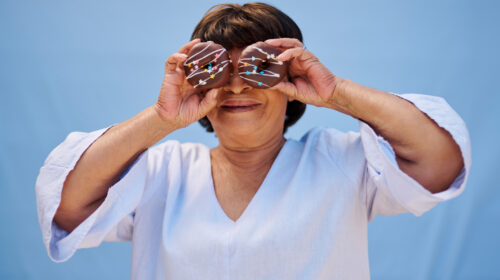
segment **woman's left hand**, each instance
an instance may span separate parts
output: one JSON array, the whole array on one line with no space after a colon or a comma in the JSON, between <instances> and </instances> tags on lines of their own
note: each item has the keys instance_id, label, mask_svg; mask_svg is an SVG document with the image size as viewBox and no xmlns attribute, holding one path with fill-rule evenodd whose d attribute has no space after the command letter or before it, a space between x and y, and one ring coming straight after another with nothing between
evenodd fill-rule
<instances>
[{"instance_id":1,"label":"woman's left hand","mask_svg":"<svg viewBox=\"0 0 500 280\"><path fill-rule=\"evenodd\" d=\"M285 79L281 82L270 89L276 89L293 98L304 103L322 107L332 107L334 94L338 79L330 70L323 65L313 53L308 50L304 49L303 45L299 40L291 38L268 39L264 42L283 51L276 59L283 61L290 61L289 73L292 83Z\"/></svg>"}]
</instances>

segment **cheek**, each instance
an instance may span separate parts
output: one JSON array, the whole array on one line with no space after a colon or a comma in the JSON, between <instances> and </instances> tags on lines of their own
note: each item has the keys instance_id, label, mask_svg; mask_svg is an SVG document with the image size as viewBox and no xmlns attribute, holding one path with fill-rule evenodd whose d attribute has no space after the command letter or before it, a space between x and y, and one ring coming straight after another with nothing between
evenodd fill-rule
<instances>
[{"instance_id":1,"label":"cheek","mask_svg":"<svg viewBox=\"0 0 500 280\"><path fill-rule=\"evenodd\" d=\"M283 94L279 93L274 93L274 95L271 101L272 103L272 107L274 108L273 113L277 114L278 115L284 114L286 113L286 109L288 102L288 97Z\"/></svg>"},{"instance_id":2,"label":"cheek","mask_svg":"<svg viewBox=\"0 0 500 280\"><path fill-rule=\"evenodd\" d=\"M208 113L207 114L206 116L211 123L213 123L214 119L215 120L217 112L215 112L219 109L215 108Z\"/></svg>"}]
</instances>

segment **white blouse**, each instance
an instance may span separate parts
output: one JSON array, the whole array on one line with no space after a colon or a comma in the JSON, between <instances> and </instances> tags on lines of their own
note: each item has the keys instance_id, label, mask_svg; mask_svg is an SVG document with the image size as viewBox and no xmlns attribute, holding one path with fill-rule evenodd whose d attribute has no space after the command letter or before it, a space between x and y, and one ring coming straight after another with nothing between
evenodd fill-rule
<instances>
[{"instance_id":1,"label":"white blouse","mask_svg":"<svg viewBox=\"0 0 500 280\"><path fill-rule=\"evenodd\" d=\"M370 279L366 228L376 215L393 215L408 211L419 217L440 202L456 197L464 190L471 164L470 140L465 124L455 111L441 97L413 94L399 95L410 101L451 134L460 147L466 166L448 190L432 194L398 168L393 150L387 141L376 135L370 126L360 121L360 132L341 132L332 128L313 128L299 140L287 139L260 188L236 222L229 219L220 206L215 194L211 172L209 148L203 144L185 143L169 140L152 147L142 153L120 180L110 188L107 197L98 209L69 234L54 223L53 218L60 202L63 182L82 154L108 127L88 133L74 131L48 155L36 181L36 192L39 220L45 245L50 258L56 262L66 261L80 248L97 247L104 241L132 241L131 279Z\"/></svg>"}]
</instances>

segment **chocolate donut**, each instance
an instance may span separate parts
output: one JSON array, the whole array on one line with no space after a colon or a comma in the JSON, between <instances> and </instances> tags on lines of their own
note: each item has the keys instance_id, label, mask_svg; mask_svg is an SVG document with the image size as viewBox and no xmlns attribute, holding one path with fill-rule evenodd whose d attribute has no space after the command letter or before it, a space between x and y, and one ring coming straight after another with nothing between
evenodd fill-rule
<instances>
[{"instance_id":1,"label":"chocolate donut","mask_svg":"<svg viewBox=\"0 0 500 280\"><path fill-rule=\"evenodd\" d=\"M255 88L268 88L273 86L280 82L286 75L289 62L277 61L276 58L282 51L263 42L258 42L246 47L242 52L239 59L238 70L240 77L249 85Z\"/></svg>"},{"instance_id":2,"label":"chocolate donut","mask_svg":"<svg viewBox=\"0 0 500 280\"><path fill-rule=\"evenodd\" d=\"M184 69L187 81L195 88L203 90L205 89L221 87L223 85L229 80L232 69L232 65L226 49L220 45L212 42L203 42L195 45L188 54L188 57L184 63Z\"/></svg>"}]
</instances>

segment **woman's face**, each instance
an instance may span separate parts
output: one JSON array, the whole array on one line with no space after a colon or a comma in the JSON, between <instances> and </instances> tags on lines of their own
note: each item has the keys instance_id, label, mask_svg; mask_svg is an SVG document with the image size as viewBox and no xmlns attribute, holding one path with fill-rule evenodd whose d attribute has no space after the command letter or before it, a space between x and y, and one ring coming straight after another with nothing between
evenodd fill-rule
<instances>
[{"instance_id":1,"label":"woman's face","mask_svg":"<svg viewBox=\"0 0 500 280\"><path fill-rule=\"evenodd\" d=\"M241 53L241 49L234 49L229 52L233 65L233 73L228 83L223 87L219 88L218 99L216 107L209 112L207 116L213 127L219 139L222 137L249 137L255 139L254 135L263 140L266 138L282 134L283 129L288 97L280 92L275 90L265 89L256 89L246 84L238 73L238 61Z\"/></svg>"}]
</instances>

